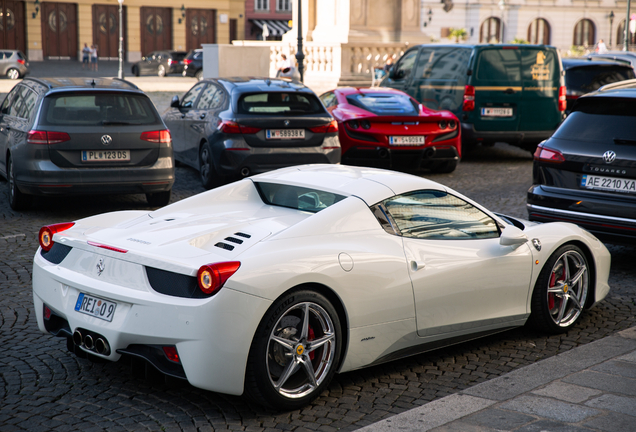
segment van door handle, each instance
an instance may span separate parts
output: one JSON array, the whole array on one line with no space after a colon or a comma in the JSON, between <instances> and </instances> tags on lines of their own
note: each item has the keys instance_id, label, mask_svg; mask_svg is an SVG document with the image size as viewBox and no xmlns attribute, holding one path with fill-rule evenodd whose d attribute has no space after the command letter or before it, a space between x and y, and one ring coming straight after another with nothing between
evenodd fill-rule
<instances>
[{"instance_id":1,"label":"van door handle","mask_svg":"<svg viewBox=\"0 0 636 432\"><path fill-rule=\"evenodd\" d=\"M420 261L416 261L412 260L410 263L411 265L411 269L414 273L415 272L425 267L425 263Z\"/></svg>"},{"instance_id":2,"label":"van door handle","mask_svg":"<svg viewBox=\"0 0 636 432\"><path fill-rule=\"evenodd\" d=\"M509 94L514 94L515 92L515 90L511 88L507 88L504 92L504 93Z\"/></svg>"}]
</instances>

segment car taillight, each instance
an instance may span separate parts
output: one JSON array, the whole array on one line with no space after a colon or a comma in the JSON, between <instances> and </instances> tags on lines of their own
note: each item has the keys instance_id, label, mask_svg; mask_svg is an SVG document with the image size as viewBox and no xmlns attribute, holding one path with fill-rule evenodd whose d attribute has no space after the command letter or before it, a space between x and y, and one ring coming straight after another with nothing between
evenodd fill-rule
<instances>
[{"instance_id":1,"label":"car taillight","mask_svg":"<svg viewBox=\"0 0 636 432\"><path fill-rule=\"evenodd\" d=\"M537 148L534 154L534 159L539 160L545 162L557 163L561 163L565 161L565 159L563 155L560 151L544 147L541 143Z\"/></svg>"},{"instance_id":2,"label":"car taillight","mask_svg":"<svg viewBox=\"0 0 636 432\"><path fill-rule=\"evenodd\" d=\"M46 145L55 144L71 140L69 134L64 132L56 132L46 131L30 130L27 135L27 143L33 144Z\"/></svg>"},{"instance_id":3,"label":"car taillight","mask_svg":"<svg viewBox=\"0 0 636 432\"><path fill-rule=\"evenodd\" d=\"M558 107L559 111L565 111L567 107L566 88L565 86L560 86L559 89L559 100Z\"/></svg>"},{"instance_id":4,"label":"car taillight","mask_svg":"<svg viewBox=\"0 0 636 432\"><path fill-rule=\"evenodd\" d=\"M246 134L254 134L260 131L261 128L252 127L238 124L237 122L229 121L225 120L220 122L218 126L217 125L218 129L224 133L233 134L237 134L241 133Z\"/></svg>"},{"instance_id":5,"label":"car taillight","mask_svg":"<svg viewBox=\"0 0 636 432\"><path fill-rule=\"evenodd\" d=\"M336 121L332 120L330 123L323 125L309 128L309 130L315 133L331 133L338 132L338 126Z\"/></svg>"},{"instance_id":6,"label":"car taillight","mask_svg":"<svg viewBox=\"0 0 636 432\"><path fill-rule=\"evenodd\" d=\"M180 360L176 346L163 346L162 348L164 353L168 359L169 360L175 363L180 363Z\"/></svg>"},{"instance_id":7,"label":"car taillight","mask_svg":"<svg viewBox=\"0 0 636 432\"><path fill-rule=\"evenodd\" d=\"M175 60L170 59L169 58L167 62L168 66L171 66L174 61Z\"/></svg>"},{"instance_id":8,"label":"car taillight","mask_svg":"<svg viewBox=\"0 0 636 432\"><path fill-rule=\"evenodd\" d=\"M64 231L69 229L76 223L70 222L68 223L62 223L45 226L40 229L38 237L41 248L45 251L49 251L52 247L54 243L53 240L53 234Z\"/></svg>"},{"instance_id":9,"label":"car taillight","mask_svg":"<svg viewBox=\"0 0 636 432\"><path fill-rule=\"evenodd\" d=\"M17 62L23 65L26 63L24 59L17 59Z\"/></svg>"},{"instance_id":10,"label":"car taillight","mask_svg":"<svg viewBox=\"0 0 636 432\"><path fill-rule=\"evenodd\" d=\"M233 261L231 262L227 262L204 265L199 268L197 275L197 279L199 287L203 293L210 295L214 294L220 290L224 284L240 267L241 263L237 261Z\"/></svg>"},{"instance_id":11,"label":"car taillight","mask_svg":"<svg viewBox=\"0 0 636 432\"><path fill-rule=\"evenodd\" d=\"M463 111L473 111L475 108L475 90L474 86L466 85L463 100L463 105L462 107Z\"/></svg>"},{"instance_id":12,"label":"car taillight","mask_svg":"<svg viewBox=\"0 0 636 432\"><path fill-rule=\"evenodd\" d=\"M158 130L156 131L147 131L142 133L140 137L141 140L157 143L171 143L171 135L169 130Z\"/></svg>"},{"instance_id":13,"label":"car taillight","mask_svg":"<svg viewBox=\"0 0 636 432\"><path fill-rule=\"evenodd\" d=\"M184 59L183 62L184 65L188 65L193 61L190 59Z\"/></svg>"}]
</instances>

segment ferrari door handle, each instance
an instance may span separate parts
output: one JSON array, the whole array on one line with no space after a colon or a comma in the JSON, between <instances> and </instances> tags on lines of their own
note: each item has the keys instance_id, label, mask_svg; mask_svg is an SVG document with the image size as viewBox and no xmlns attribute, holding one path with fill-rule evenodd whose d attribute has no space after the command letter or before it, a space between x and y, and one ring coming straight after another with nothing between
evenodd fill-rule
<instances>
[{"instance_id":1,"label":"ferrari door handle","mask_svg":"<svg viewBox=\"0 0 636 432\"><path fill-rule=\"evenodd\" d=\"M424 268L425 267L425 263L420 261L411 261L411 268L414 272Z\"/></svg>"}]
</instances>

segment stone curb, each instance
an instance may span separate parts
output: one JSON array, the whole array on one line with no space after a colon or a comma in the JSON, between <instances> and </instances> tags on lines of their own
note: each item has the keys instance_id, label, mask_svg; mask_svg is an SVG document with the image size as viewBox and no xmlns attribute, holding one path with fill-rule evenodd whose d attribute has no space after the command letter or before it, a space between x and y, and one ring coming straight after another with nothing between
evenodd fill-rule
<instances>
[{"instance_id":1,"label":"stone curb","mask_svg":"<svg viewBox=\"0 0 636 432\"><path fill-rule=\"evenodd\" d=\"M457 393L359 429L359 432L382 432L386 431L415 432L424 432L452 422L497 404L507 401L545 385L629 352L636 350L636 326L613 335L535 363L484 383L479 384Z\"/></svg>"}]
</instances>

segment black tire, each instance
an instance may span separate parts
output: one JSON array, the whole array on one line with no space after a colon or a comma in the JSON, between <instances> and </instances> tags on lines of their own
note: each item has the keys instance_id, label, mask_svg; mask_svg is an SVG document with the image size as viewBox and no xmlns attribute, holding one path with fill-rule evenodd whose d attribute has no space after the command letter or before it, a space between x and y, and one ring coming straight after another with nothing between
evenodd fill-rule
<instances>
[{"instance_id":1,"label":"black tire","mask_svg":"<svg viewBox=\"0 0 636 432\"><path fill-rule=\"evenodd\" d=\"M157 69L157 75L160 77L164 77L168 74L167 73L165 66L160 64Z\"/></svg>"},{"instance_id":2,"label":"black tire","mask_svg":"<svg viewBox=\"0 0 636 432\"><path fill-rule=\"evenodd\" d=\"M200 70L196 72L194 76L197 80L201 80L203 79L202 70Z\"/></svg>"},{"instance_id":3,"label":"black tire","mask_svg":"<svg viewBox=\"0 0 636 432\"><path fill-rule=\"evenodd\" d=\"M168 205L170 201L171 197L171 190L162 192L148 193L146 195L146 199L148 203L151 207L162 207Z\"/></svg>"},{"instance_id":4,"label":"black tire","mask_svg":"<svg viewBox=\"0 0 636 432\"><path fill-rule=\"evenodd\" d=\"M138 67L137 66L133 66L132 68L132 72L134 76L140 76L140 72Z\"/></svg>"},{"instance_id":5,"label":"black tire","mask_svg":"<svg viewBox=\"0 0 636 432\"><path fill-rule=\"evenodd\" d=\"M31 203L32 199L30 195L25 194L21 192L15 182L14 168L11 156L9 156L7 162L7 180L9 196L9 202L11 209L15 211L19 211L28 209Z\"/></svg>"},{"instance_id":6,"label":"black tire","mask_svg":"<svg viewBox=\"0 0 636 432\"><path fill-rule=\"evenodd\" d=\"M213 160L213 155L209 143L206 142L201 145L199 156L199 167L200 177L203 185L207 190L221 185L224 183L224 177L220 176L217 174Z\"/></svg>"},{"instance_id":7,"label":"black tire","mask_svg":"<svg viewBox=\"0 0 636 432\"><path fill-rule=\"evenodd\" d=\"M561 247L552 254L543 267L535 285L531 302L531 313L528 322L532 327L545 332L555 334L566 332L576 324L585 307L591 288L590 274L586 255L579 247L569 244Z\"/></svg>"},{"instance_id":8,"label":"black tire","mask_svg":"<svg viewBox=\"0 0 636 432\"><path fill-rule=\"evenodd\" d=\"M277 300L263 317L255 334L248 359L245 384L245 395L259 404L281 410L292 410L300 408L318 397L329 384L338 366L342 345L342 330L338 315L332 304L321 294L308 290L299 290L286 294ZM279 341L289 340L289 344L284 344Z\"/></svg>"},{"instance_id":9,"label":"black tire","mask_svg":"<svg viewBox=\"0 0 636 432\"><path fill-rule=\"evenodd\" d=\"M458 164L459 161L455 160L451 161L448 161L442 162L438 165L433 168L432 171L436 173L449 173L453 172L456 168Z\"/></svg>"},{"instance_id":10,"label":"black tire","mask_svg":"<svg viewBox=\"0 0 636 432\"><path fill-rule=\"evenodd\" d=\"M7 78L13 80L19 79L20 78L20 74L17 68L11 68L7 70L6 75Z\"/></svg>"}]
</instances>

